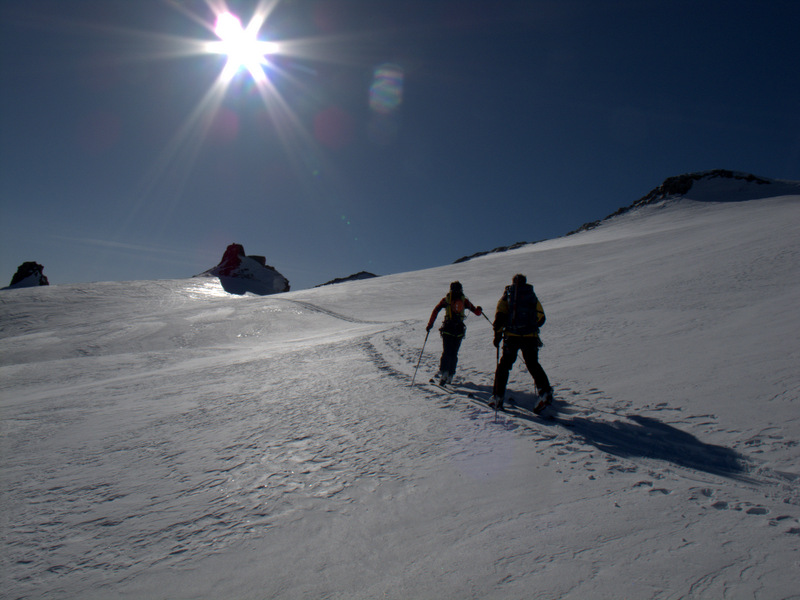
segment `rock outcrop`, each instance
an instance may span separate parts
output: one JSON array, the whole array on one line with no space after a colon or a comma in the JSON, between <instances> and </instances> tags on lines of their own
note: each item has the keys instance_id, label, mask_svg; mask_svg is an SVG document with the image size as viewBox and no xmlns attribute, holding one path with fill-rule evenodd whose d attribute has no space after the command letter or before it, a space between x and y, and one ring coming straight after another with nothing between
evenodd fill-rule
<instances>
[{"instance_id":1,"label":"rock outcrop","mask_svg":"<svg viewBox=\"0 0 800 600\"><path fill-rule=\"evenodd\" d=\"M11 289L49 285L49 281L43 273L44 267L36 262L25 262L19 266L11 281L10 285L5 289Z\"/></svg>"},{"instance_id":2,"label":"rock outcrop","mask_svg":"<svg viewBox=\"0 0 800 600\"><path fill-rule=\"evenodd\" d=\"M342 278L337 278L316 286L314 287L320 287L352 281L367 279L377 277L377 275L364 271Z\"/></svg>"},{"instance_id":3,"label":"rock outcrop","mask_svg":"<svg viewBox=\"0 0 800 600\"><path fill-rule=\"evenodd\" d=\"M242 245L234 243L227 247L219 264L211 269L197 275L195 277L218 277L224 289L230 293L240 295L247 293L259 295L268 295L290 291L289 281L273 267L266 264L266 257L257 255L247 256Z\"/></svg>"}]
</instances>

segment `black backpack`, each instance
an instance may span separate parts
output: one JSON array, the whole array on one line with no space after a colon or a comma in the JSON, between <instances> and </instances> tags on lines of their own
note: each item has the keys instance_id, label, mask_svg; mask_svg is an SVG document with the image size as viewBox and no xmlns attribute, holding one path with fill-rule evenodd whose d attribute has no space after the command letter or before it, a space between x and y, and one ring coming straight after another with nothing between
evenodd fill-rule
<instances>
[{"instance_id":1,"label":"black backpack","mask_svg":"<svg viewBox=\"0 0 800 600\"><path fill-rule=\"evenodd\" d=\"M508 305L508 320L505 328L508 333L519 335L537 334L539 330L538 323L539 317L537 309L538 300L532 286L528 283L508 286L505 288L504 297Z\"/></svg>"}]
</instances>

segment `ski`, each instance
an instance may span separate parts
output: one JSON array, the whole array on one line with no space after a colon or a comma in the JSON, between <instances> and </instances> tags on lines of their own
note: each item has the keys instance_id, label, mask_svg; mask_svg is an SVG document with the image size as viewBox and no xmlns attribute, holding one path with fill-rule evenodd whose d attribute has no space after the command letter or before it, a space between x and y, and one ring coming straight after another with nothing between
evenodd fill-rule
<instances>
[{"instance_id":1,"label":"ski","mask_svg":"<svg viewBox=\"0 0 800 600\"><path fill-rule=\"evenodd\" d=\"M436 378L432 378L429 380L429 384L437 388L450 394L455 393L456 389L449 387L449 384L444 384L436 380Z\"/></svg>"},{"instance_id":2,"label":"ski","mask_svg":"<svg viewBox=\"0 0 800 600\"><path fill-rule=\"evenodd\" d=\"M539 417L549 416L545 414L545 409L551 406L550 402L545 405L543 400L538 400L533 408L529 408L523 405L517 403L513 397L509 397L505 402L514 406L523 412Z\"/></svg>"},{"instance_id":3,"label":"ski","mask_svg":"<svg viewBox=\"0 0 800 600\"><path fill-rule=\"evenodd\" d=\"M441 384L437 378L431 378L428 383L433 388L450 396L456 395L465 398L480 409L496 414L500 414L507 418L515 419L519 418L529 421L541 420L548 421L560 421L557 417L550 402L539 408L546 400L542 397L537 397L535 402L525 401L520 401L512 396L506 398L502 408L489 406L489 392L473 384L464 382L445 384Z\"/></svg>"},{"instance_id":4,"label":"ski","mask_svg":"<svg viewBox=\"0 0 800 600\"><path fill-rule=\"evenodd\" d=\"M484 397L486 392L479 391L478 387L473 384L462 382L455 384L442 384L433 379L429 381L431 386L445 392L449 395L457 395L466 398L479 408L496 413L500 413L511 416L513 415L509 410L511 404L509 401L505 402L503 407L494 407L489 405L489 401Z\"/></svg>"},{"instance_id":5,"label":"ski","mask_svg":"<svg viewBox=\"0 0 800 600\"><path fill-rule=\"evenodd\" d=\"M571 426L570 422L560 419L552 403L547 403L540 410L539 407L546 399L537 396L534 400L522 399L511 396L507 397L502 408L489 406L490 392L474 384L463 382L446 384L442 384L435 378L428 380L428 385L437 392L452 396L463 397L476 407L495 416L500 415L507 420L522 420L529 423L537 421L555 422L567 427Z\"/></svg>"},{"instance_id":6,"label":"ski","mask_svg":"<svg viewBox=\"0 0 800 600\"><path fill-rule=\"evenodd\" d=\"M451 394L458 394L465 395L469 397L475 397L473 392L468 389L468 387L476 387L469 383L461 382L457 384L451 383L442 383L435 378L429 379L429 384L439 389L447 392Z\"/></svg>"}]
</instances>

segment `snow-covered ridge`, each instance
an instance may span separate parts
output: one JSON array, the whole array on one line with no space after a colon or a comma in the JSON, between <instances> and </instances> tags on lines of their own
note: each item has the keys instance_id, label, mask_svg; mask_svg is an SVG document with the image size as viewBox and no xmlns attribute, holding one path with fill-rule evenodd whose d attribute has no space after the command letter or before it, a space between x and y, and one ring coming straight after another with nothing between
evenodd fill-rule
<instances>
[{"instance_id":1,"label":"snow-covered ridge","mask_svg":"<svg viewBox=\"0 0 800 600\"><path fill-rule=\"evenodd\" d=\"M613 218L640 207L660 202L682 198L698 201L711 202L738 202L757 199L783 196L800 195L800 182L770 179L746 173L724 170L709 171L686 174L668 178L659 186L632 204L621 208L603 219L587 223L566 235L570 235L592 229Z\"/></svg>"},{"instance_id":2,"label":"snow-covered ridge","mask_svg":"<svg viewBox=\"0 0 800 600\"><path fill-rule=\"evenodd\" d=\"M575 230L568 232L567 236L593 229L615 217L625 214L634 209L660 202L682 198L700 201L724 202L749 200L790 195L800 195L800 182L777 180L760 177L750 174L725 170L714 170L702 172L686 174L668 178L660 185L632 204L622 207L610 215L602 219L584 224ZM492 254L505 252L541 242L519 242L506 246L502 246L486 251L482 251L457 259L454 264L465 262L480 257Z\"/></svg>"}]
</instances>

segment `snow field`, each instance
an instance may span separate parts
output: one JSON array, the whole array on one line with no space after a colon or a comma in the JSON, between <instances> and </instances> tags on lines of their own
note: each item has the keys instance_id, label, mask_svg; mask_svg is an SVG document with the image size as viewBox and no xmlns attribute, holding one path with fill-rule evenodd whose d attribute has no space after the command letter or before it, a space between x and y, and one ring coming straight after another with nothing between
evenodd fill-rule
<instances>
[{"instance_id":1,"label":"snow field","mask_svg":"<svg viewBox=\"0 0 800 600\"><path fill-rule=\"evenodd\" d=\"M446 267L267 297L230 297L213 281L201 279L60 286L3 292L0 312L0 399L3 467L0 506L3 545L0 584L9 598L69 597L190 598L468 598L789 598L796 594L800 516L798 393L800 255L800 197L786 197L737 203L670 202L629 213L588 232ZM452 280L460 279L469 298L492 316L501 291L517 271L529 275L548 315L540 359L556 387L555 420L493 414L468 399L424 384L437 368L441 343L434 328L428 340L414 387L410 387L430 312ZM496 357L489 322L470 315L457 378L484 397L490 389ZM533 402L532 380L518 359L508 388L523 407Z\"/></svg>"}]
</instances>

